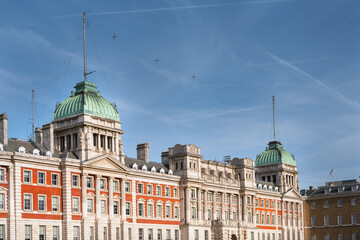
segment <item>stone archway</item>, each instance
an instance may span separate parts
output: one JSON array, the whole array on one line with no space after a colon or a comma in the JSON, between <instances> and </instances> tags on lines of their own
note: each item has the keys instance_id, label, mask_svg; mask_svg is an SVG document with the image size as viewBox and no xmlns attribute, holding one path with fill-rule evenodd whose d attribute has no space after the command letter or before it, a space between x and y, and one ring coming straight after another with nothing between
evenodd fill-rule
<instances>
[{"instance_id":1,"label":"stone archway","mask_svg":"<svg viewBox=\"0 0 360 240\"><path fill-rule=\"evenodd\" d=\"M234 234L231 235L231 240L237 240L237 236Z\"/></svg>"}]
</instances>

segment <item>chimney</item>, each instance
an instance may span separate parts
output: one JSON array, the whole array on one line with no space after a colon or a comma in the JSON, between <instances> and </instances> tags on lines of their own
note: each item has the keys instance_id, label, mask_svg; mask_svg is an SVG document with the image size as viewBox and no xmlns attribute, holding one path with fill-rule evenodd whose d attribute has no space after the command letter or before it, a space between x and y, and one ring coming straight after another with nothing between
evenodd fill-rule
<instances>
[{"instance_id":1,"label":"chimney","mask_svg":"<svg viewBox=\"0 0 360 240\"><path fill-rule=\"evenodd\" d=\"M2 113L1 115L0 113L0 143L7 145L8 143L8 122L7 115L6 113Z\"/></svg>"},{"instance_id":2,"label":"chimney","mask_svg":"<svg viewBox=\"0 0 360 240\"><path fill-rule=\"evenodd\" d=\"M51 152L54 153L54 129L52 123L48 123L50 124L43 125L43 143L46 148Z\"/></svg>"},{"instance_id":3,"label":"chimney","mask_svg":"<svg viewBox=\"0 0 360 240\"><path fill-rule=\"evenodd\" d=\"M149 161L149 144L147 143L142 143L137 145L137 159L145 161L147 164Z\"/></svg>"},{"instance_id":4,"label":"chimney","mask_svg":"<svg viewBox=\"0 0 360 240\"><path fill-rule=\"evenodd\" d=\"M309 190L313 190L313 186L309 186Z\"/></svg>"},{"instance_id":5,"label":"chimney","mask_svg":"<svg viewBox=\"0 0 360 240\"><path fill-rule=\"evenodd\" d=\"M38 126L35 130L35 134L36 144L43 144L43 136L42 129L39 127Z\"/></svg>"}]
</instances>

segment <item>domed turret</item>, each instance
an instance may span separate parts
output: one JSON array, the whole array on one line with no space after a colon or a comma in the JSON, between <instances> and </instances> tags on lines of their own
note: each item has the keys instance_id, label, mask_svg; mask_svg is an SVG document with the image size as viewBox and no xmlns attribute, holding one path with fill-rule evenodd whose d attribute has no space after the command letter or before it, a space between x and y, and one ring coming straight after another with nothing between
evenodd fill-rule
<instances>
[{"instance_id":1,"label":"domed turret","mask_svg":"<svg viewBox=\"0 0 360 240\"><path fill-rule=\"evenodd\" d=\"M286 164L294 166L296 166L296 163L294 157L288 152L283 148L282 144L278 141L271 141L273 142L269 142L268 146L265 151L258 155L256 159L255 166L260 166L276 164Z\"/></svg>"},{"instance_id":2,"label":"domed turret","mask_svg":"<svg viewBox=\"0 0 360 240\"><path fill-rule=\"evenodd\" d=\"M99 91L96 91L97 87L95 84L87 81L84 81L77 83L75 87L76 91L71 93L73 94L61 102L56 108L53 116L53 120L57 120L76 115L81 114L89 114L105 118L114 120L119 121L119 115L114 105L107 100L101 96Z\"/></svg>"}]
</instances>

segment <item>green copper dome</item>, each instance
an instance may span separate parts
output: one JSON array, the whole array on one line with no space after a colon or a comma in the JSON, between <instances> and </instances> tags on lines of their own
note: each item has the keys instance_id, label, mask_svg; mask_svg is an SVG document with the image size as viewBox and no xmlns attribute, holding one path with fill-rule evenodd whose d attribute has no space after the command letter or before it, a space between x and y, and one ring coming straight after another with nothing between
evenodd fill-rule
<instances>
[{"instance_id":1,"label":"green copper dome","mask_svg":"<svg viewBox=\"0 0 360 240\"><path fill-rule=\"evenodd\" d=\"M95 115L100 117L114 120L119 121L119 115L114 105L107 100L101 96L99 91L96 91L97 87L95 84L87 81L83 81L78 83L77 83L75 87L76 91L71 93L73 94L61 102L56 108L53 116L53 120L56 120L85 113Z\"/></svg>"},{"instance_id":2,"label":"green copper dome","mask_svg":"<svg viewBox=\"0 0 360 240\"><path fill-rule=\"evenodd\" d=\"M258 155L256 159L255 166L261 166L275 164L287 164L291 165L296 166L296 163L294 157L283 148L282 144L278 141L271 141L273 142L269 142L268 146L265 151Z\"/></svg>"}]
</instances>

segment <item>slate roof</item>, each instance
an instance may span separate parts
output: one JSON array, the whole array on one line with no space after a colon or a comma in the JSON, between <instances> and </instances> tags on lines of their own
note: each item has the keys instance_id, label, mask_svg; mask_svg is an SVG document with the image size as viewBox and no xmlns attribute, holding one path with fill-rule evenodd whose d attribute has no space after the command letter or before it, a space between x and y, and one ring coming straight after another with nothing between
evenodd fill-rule
<instances>
[{"instance_id":1,"label":"slate roof","mask_svg":"<svg viewBox=\"0 0 360 240\"><path fill-rule=\"evenodd\" d=\"M130 168L132 168L132 167L135 162L138 166L138 168L140 171L145 164L147 168L147 171L151 171L151 168L155 166L156 172L159 172L162 167L167 174L169 170L168 167L161 163L156 162L152 162L146 163L145 161L133 158L132 158L125 156L125 165Z\"/></svg>"},{"instance_id":2,"label":"slate roof","mask_svg":"<svg viewBox=\"0 0 360 240\"><path fill-rule=\"evenodd\" d=\"M351 179L353 180L348 180L331 182L327 182L326 181L325 186L319 186L318 188L310 190L306 190L306 189L301 190L301 194L305 196L312 197L316 197L324 195L334 195L352 193L360 193L360 183L355 179ZM354 189L355 186L358 189ZM341 192L340 189L344 189Z\"/></svg>"}]
</instances>

